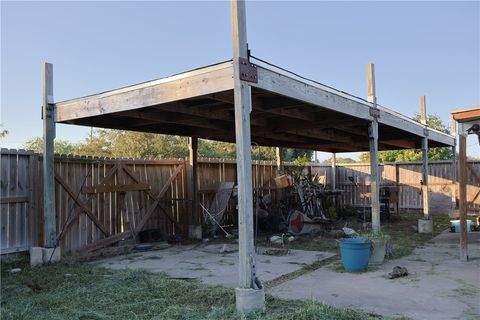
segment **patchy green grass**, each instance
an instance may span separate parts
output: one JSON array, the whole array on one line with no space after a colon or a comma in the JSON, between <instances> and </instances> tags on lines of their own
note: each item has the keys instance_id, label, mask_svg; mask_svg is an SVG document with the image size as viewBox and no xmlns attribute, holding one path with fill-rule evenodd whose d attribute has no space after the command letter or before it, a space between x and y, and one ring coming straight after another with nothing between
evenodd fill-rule
<instances>
[{"instance_id":1,"label":"patchy green grass","mask_svg":"<svg viewBox=\"0 0 480 320\"><path fill-rule=\"evenodd\" d=\"M390 221L382 222L382 233L389 236L393 248L394 258L399 258L408 255L418 246L422 245L443 231L449 228L450 224L448 215L433 215L434 227L433 233L429 234L421 234L415 231L411 226L417 226L417 220L423 216L420 214L410 213L408 214L401 214L397 217L392 217ZM317 235L312 236L307 235L297 237L295 241L281 246L285 249L293 249L334 252L338 254L338 247L336 239L327 236ZM362 232L362 224L356 221L356 217L342 223L358 232ZM270 246L266 241L258 241L258 245L263 246ZM268 236L263 236L263 238L268 238Z\"/></svg>"},{"instance_id":2,"label":"patchy green grass","mask_svg":"<svg viewBox=\"0 0 480 320\"><path fill-rule=\"evenodd\" d=\"M274 287L292 279L298 278L300 276L304 274L309 273L322 267L328 266L335 261L339 260L338 256L333 256L323 260L318 260L310 264L308 264L299 269L295 271L281 276L271 281L265 283L265 286L268 288Z\"/></svg>"},{"instance_id":3,"label":"patchy green grass","mask_svg":"<svg viewBox=\"0 0 480 320\"><path fill-rule=\"evenodd\" d=\"M455 280L461 285L457 288L453 290L455 292L455 296L477 296L480 292L475 286L463 280L459 279Z\"/></svg>"},{"instance_id":4,"label":"patchy green grass","mask_svg":"<svg viewBox=\"0 0 480 320\"><path fill-rule=\"evenodd\" d=\"M169 279L165 275L129 270L116 271L100 268L85 264L69 263L62 263L29 269L23 262L21 272L12 274L8 270L13 267L17 267L19 263L2 264L1 295L2 319L161 319L291 319L323 319L358 320L379 318L363 312L349 309L336 308L311 301L304 302L284 301L267 295L267 313L255 313L245 317L235 313L234 290L220 287L210 287L194 282Z\"/></svg>"},{"instance_id":5,"label":"patchy green grass","mask_svg":"<svg viewBox=\"0 0 480 320\"><path fill-rule=\"evenodd\" d=\"M445 230L449 228L450 224L448 215L434 215L433 218L434 224L433 233L429 234L424 234L416 232L411 226L418 226L418 219L423 216L420 214L402 214L399 218L383 225L381 231L390 236L390 242L392 245L394 254L393 258L398 258L409 255L417 247L422 245Z\"/></svg>"},{"instance_id":6,"label":"patchy green grass","mask_svg":"<svg viewBox=\"0 0 480 320\"><path fill-rule=\"evenodd\" d=\"M415 231L411 226L417 226L418 220L423 215L414 213L407 214L401 214L397 217L392 217L390 221L382 222L382 233L390 237L389 241L393 249L393 256L389 259L397 259L409 255L416 247L420 246L429 241L443 231L449 228L450 224L448 215L433 215L434 227L433 233L429 234L421 234ZM345 272L339 255L339 250L336 239L327 236L317 235L314 236L306 235L295 238L297 239L290 243L286 243L282 246L277 245L274 247L281 247L285 249L294 249L333 252L338 254L338 255L318 264L314 263L309 268L317 269L322 266L337 272ZM356 217L344 222L345 225L359 232L364 231L361 223L356 221ZM258 245L263 246L269 246L267 240L258 241ZM304 274L308 268L301 268ZM269 238L265 234L262 239ZM369 267L369 271L374 270Z\"/></svg>"}]
</instances>

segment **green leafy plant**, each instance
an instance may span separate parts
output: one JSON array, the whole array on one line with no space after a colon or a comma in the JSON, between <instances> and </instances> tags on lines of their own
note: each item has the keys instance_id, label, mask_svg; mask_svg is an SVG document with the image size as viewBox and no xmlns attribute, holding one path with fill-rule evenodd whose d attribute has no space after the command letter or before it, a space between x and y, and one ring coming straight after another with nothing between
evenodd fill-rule
<instances>
[{"instance_id":1,"label":"green leafy plant","mask_svg":"<svg viewBox=\"0 0 480 320\"><path fill-rule=\"evenodd\" d=\"M372 232L368 233L360 234L359 236L363 238L372 239L379 239L388 238L390 237L386 234L382 232Z\"/></svg>"}]
</instances>

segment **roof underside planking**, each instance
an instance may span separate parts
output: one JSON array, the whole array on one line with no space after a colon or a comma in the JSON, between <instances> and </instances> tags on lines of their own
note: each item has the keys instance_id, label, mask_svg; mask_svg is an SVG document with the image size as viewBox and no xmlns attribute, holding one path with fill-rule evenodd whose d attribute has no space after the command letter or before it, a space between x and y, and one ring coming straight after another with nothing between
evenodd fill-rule
<instances>
[{"instance_id":1,"label":"roof underside planking","mask_svg":"<svg viewBox=\"0 0 480 320\"><path fill-rule=\"evenodd\" d=\"M235 143L235 128L233 90L233 61L228 61L176 75L98 94L56 103L55 108L55 122L87 126L196 137ZM362 99L306 79L267 64L256 64L258 83L249 83L252 89L251 140L259 145L297 148L331 152L369 151L368 125L372 118L371 112L372 104ZM379 107L379 150L420 148L422 137L428 135L429 147L453 146L453 137L435 130L425 128L419 123L386 108Z\"/></svg>"}]
</instances>

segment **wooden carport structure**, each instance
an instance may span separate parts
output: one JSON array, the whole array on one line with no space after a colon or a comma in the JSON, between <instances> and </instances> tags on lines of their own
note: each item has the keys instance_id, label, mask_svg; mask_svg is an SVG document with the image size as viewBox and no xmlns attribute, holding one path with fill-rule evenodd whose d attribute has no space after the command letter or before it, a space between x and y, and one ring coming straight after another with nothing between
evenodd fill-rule
<instances>
[{"instance_id":1,"label":"wooden carport structure","mask_svg":"<svg viewBox=\"0 0 480 320\"><path fill-rule=\"evenodd\" d=\"M455 124L458 123L459 151L459 200L460 222L461 229L460 240L460 259L463 261L468 261L468 244L467 221L467 171L467 136L470 134L477 135L480 143L480 106L469 108L456 110L451 113Z\"/></svg>"},{"instance_id":2,"label":"wooden carport structure","mask_svg":"<svg viewBox=\"0 0 480 320\"><path fill-rule=\"evenodd\" d=\"M263 290L255 275L255 264L253 242L253 207L252 192L251 147L252 142L265 146L286 147L332 152L371 151L372 222L374 231L380 231L379 181L377 155L378 150L422 148L424 152L424 185L427 186L427 165L426 152L428 147L454 146L454 137L433 129L377 104L373 65L368 65L368 101L299 76L251 57L247 48L245 6L244 1L232 0L233 59L228 61L168 77L84 97L61 102L54 102L52 84L52 64L46 64L44 70L44 100L43 107L45 150L44 158L45 210L46 246L54 246L55 226L53 159L53 140L55 136L55 123L59 123L177 135L190 136L191 176L195 176L196 147L198 138L203 138L237 143L237 177L239 200L239 287L237 291L237 307L241 312L264 307ZM428 205L424 213L428 219Z\"/></svg>"}]
</instances>

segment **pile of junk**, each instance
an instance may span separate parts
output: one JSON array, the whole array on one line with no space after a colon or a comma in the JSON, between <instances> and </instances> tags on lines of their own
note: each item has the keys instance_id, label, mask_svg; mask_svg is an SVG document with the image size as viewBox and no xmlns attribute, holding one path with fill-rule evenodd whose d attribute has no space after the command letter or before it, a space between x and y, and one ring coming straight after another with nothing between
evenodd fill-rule
<instances>
[{"instance_id":1,"label":"pile of junk","mask_svg":"<svg viewBox=\"0 0 480 320\"><path fill-rule=\"evenodd\" d=\"M275 178L276 189L275 194L276 201L272 201L273 195L270 193L263 197L259 196L256 202L255 214L256 226L262 231L289 233L293 235L311 234L322 230L329 231L335 228L342 220L344 210L340 203L339 196L345 191L328 189L327 190L325 176L318 176L298 175L295 179L290 175L284 174Z\"/></svg>"},{"instance_id":2,"label":"pile of junk","mask_svg":"<svg viewBox=\"0 0 480 320\"><path fill-rule=\"evenodd\" d=\"M352 215L352 209L341 205L340 196L346 191L327 188L325 176L298 175L294 178L288 174L281 174L274 179L276 187L263 195L260 188L256 187L254 191L254 222L255 234L264 233L280 233L294 235L312 234L322 231L337 229L346 215ZM236 219L227 220L225 212L231 200L236 201L237 192L233 182L221 182L209 206L200 205L204 215L204 229L210 237L223 234L227 237L234 236L236 229Z\"/></svg>"}]
</instances>

